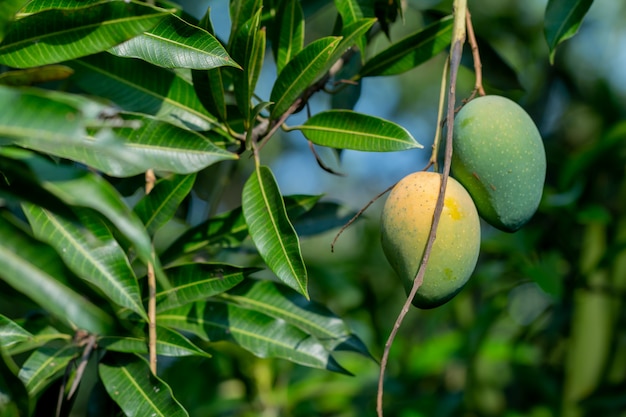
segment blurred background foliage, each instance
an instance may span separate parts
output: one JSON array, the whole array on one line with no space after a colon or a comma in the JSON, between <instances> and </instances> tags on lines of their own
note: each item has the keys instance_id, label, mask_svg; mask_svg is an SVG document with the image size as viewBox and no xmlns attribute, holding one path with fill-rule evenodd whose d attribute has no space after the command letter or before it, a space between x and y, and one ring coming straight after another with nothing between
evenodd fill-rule
<instances>
[{"instance_id":1,"label":"blurred background foliage","mask_svg":"<svg viewBox=\"0 0 626 417\"><path fill-rule=\"evenodd\" d=\"M487 92L513 97L529 112L542 132L547 152L548 172L542 206L529 224L513 235L484 226L480 263L466 288L451 302L432 311L411 310L395 340L386 376L385 415L392 417L497 416L626 416L626 177L626 26L626 2L595 1L576 36L561 45L551 66L543 29L546 1L486 0L468 2L482 57ZM183 403L194 416L374 416L378 363L348 354L339 357L354 377L305 368L281 361L258 359L229 347L212 359L181 359L163 371ZM425 167L435 130L439 87L444 55L398 77L366 78L355 109L402 123L425 147L421 150L375 155L344 150L340 157L320 149L323 161L346 176L335 176L321 170L299 133L284 134L267 145L277 151L271 164L283 193L319 193L356 211L400 177ZM332 254L329 246L337 230L303 241L303 251L310 273L310 294L347 320L378 359L406 295L381 252L378 223L383 197L340 237ZM441 13L449 13L452 1L406 1L404 21L391 26L392 42ZM332 6L320 0L305 0L305 10L314 11L307 19L307 33L328 33L334 18ZM459 97L468 97L474 84L472 68L463 68L460 75ZM328 107L330 98L314 96L312 109ZM215 16L226 15L223 3L209 2ZM186 9L201 14L206 4L187 2ZM381 35L368 54L390 42ZM245 167L233 177L235 182L246 178ZM218 34L228 23L214 18ZM295 125L303 115L296 115L288 122Z\"/></svg>"},{"instance_id":2,"label":"blurred background foliage","mask_svg":"<svg viewBox=\"0 0 626 417\"><path fill-rule=\"evenodd\" d=\"M543 200L537 215L521 230L512 235L484 226L482 250L476 272L464 290L452 302L431 311L411 309L393 346L386 375L385 415L390 417L515 416L626 416L626 148L626 2L598 0L593 4L577 35L560 46L552 66L542 27L546 0L469 0L469 5L482 56L487 92L513 97L529 112L542 132L547 152L548 172ZM354 376L307 368L280 360L260 359L232 345L216 345L212 359L198 357L162 360L159 369L191 416L294 416L373 417L379 367L377 362L349 353L338 354L339 360ZM436 127L439 84L445 57L441 56L409 72L396 77L367 78L354 109L402 123L424 146L423 150L384 154L344 151L339 157L329 150L317 149L326 163L345 176L332 175L319 168L305 140L296 132L280 135L268 143L265 158L275 150L271 164L283 194L325 194L325 199L345 204L347 213L357 210L398 179L425 166ZM346 321L369 348L374 358L378 359L406 294L381 252L378 226L383 197L340 237L333 253L329 248L337 230L302 240L304 257L309 269L311 299L321 302ZM191 209L201 219L213 197L212 179L230 172L222 211L238 205L239 192L251 165L222 162L205 171ZM391 26L392 42L439 15L450 13L452 1L406 0L404 19ZM312 37L330 33L336 12L326 0L302 0L307 14L307 33ZM199 18L209 5L217 33L228 31L227 1L201 1L190 0L178 2ZM464 68L459 76L458 97L468 97L475 81L471 68ZM316 95L310 103L315 111L330 106L330 96ZM382 49L390 41L381 35L367 53ZM98 396L77 399L87 407L98 407ZM260 82L257 93L267 98L272 84ZM267 60L264 76L274 77L271 60ZM304 111L288 120L294 125L305 119Z\"/></svg>"}]
</instances>

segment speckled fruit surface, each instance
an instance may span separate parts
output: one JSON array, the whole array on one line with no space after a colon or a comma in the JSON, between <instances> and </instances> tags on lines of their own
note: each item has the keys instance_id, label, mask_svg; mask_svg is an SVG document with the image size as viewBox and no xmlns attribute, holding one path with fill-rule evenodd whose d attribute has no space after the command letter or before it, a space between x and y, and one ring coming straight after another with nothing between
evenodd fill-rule
<instances>
[{"instance_id":1,"label":"speckled fruit surface","mask_svg":"<svg viewBox=\"0 0 626 417\"><path fill-rule=\"evenodd\" d=\"M470 193L482 218L494 227L510 232L516 231L528 221L535 213L541 200L546 172L546 157L542 139L536 126L528 114L516 103L504 97L492 95L477 98L465 105L455 117L454 128L454 149L452 161L452 174Z\"/></svg>"},{"instance_id":2,"label":"speckled fruit surface","mask_svg":"<svg viewBox=\"0 0 626 417\"><path fill-rule=\"evenodd\" d=\"M460 183L450 177L447 184L443 210L438 227L437 236L429 260L423 282L413 301L414 306L421 308L434 308L450 300L463 288L473 272L477 262L480 246L480 223L476 208L470 196ZM442 176L433 172L416 172L405 177L393 188L384 205L381 220L381 230L382 248L389 262L401 279L407 293L411 290L427 242Z\"/></svg>"}]
</instances>

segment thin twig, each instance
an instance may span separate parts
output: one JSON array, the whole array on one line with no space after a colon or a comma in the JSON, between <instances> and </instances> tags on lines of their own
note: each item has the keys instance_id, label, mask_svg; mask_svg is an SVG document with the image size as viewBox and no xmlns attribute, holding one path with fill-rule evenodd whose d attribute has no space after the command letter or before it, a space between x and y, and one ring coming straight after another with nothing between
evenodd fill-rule
<instances>
[{"instance_id":1,"label":"thin twig","mask_svg":"<svg viewBox=\"0 0 626 417\"><path fill-rule=\"evenodd\" d=\"M472 24L471 17L469 9L466 14L466 18L467 34L468 42L471 47L475 72L475 86L471 96L467 101L473 99L477 92L481 96L486 95L482 82L482 66L480 58L479 50Z\"/></svg>"},{"instance_id":2,"label":"thin twig","mask_svg":"<svg viewBox=\"0 0 626 417\"><path fill-rule=\"evenodd\" d=\"M377 195L372 199L362 208L345 224L341 228L335 236L331 244L331 252L334 252L334 247L338 239L343 232L363 214L372 204L386 193L390 191L395 185L395 183L386 189Z\"/></svg>"},{"instance_id":3,"label":"thin twig","mask_svg":"<svg viewBox=\"0 0 626 417\"><path fill-rule=\"evenodd\" d=\"M149 366L151 371L155 376L157 373L157 359L156 346L157 342L156 323L156 280L153 262L149 262L147 266L148 298L148 338ZM156 182L156 178L153 169L147 169L145 176L145 192L147 196L153 189Z\"/></svg>"},{"instance_id":4,"label":"thin twig","mask_svg":"<svg viewBox=\"0 0 626 417\"><path fill-rule=\"evenodd\" d=\"M409 310L416 293L422 284L430 254L436 238L436 232L443 208L445 194L452 156L452 147L454 112L456 96L456 81L461 58L462 46L465 40L465 26L466 0L454 0L454 32L451 49L450 70L450 78L447 103L447 128L445 157L438 198L436 203L428 239L417 274L414 280L412 288L395 322L384 349L379 376L377 398L377 413L379 417L383 417L384 374L388 361L390 350L396 335L405 317Z\"/></svg>"},{"instance_id":5,"label":"thin twig","mask_svg":"<svg viewBox=\"0 0 626 417\"><path fill-rule=\"evenodd\" d=\"M313 142L309 141L308 140L309 147L312 153L313 154L318 165L321 169L333 175L345 177L347 175L346 174L339 172L336 171L326 165L319 155L314 146Z\"/></svg>"}]
</instances>

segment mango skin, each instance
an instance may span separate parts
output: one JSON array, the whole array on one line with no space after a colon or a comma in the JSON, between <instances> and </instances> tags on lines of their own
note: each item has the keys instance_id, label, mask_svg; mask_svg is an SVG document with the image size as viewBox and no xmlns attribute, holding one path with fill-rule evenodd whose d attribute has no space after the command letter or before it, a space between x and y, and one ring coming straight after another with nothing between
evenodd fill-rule
<instances>
[{"instance_id":1,"label":"mango skin","mask_svg":"<svg viewBox=\"0 0 626 417\"><path fill-rule=\"evenodd\" d=\"M504 97L492 95L477 98L466 104L455 117L453 141L452 174L468 191L474 200L480 215L486 222L499 229L513 233L530 220L538 208L542 195L546 172L546 157L542 139L538 130L532 119L517 103Z\"/></svg>"},{"instance_id":2,"label":"mango skin","mask_svg":"<svg viewBox=\"0 0 626 417\"><path fill-rule=\"evenodd\" d=\"M470 196L460 183L449 176L444 202L444 206L437 231L436 239L431 253L422 284L413 301L414 306L424 309L434 308L445 303L455 296L464 286L475 269L480 249L480 222L476 208ZM421 171L406 176L393 188L384 205L381 218L381 240L383 251L390 264L401 279L407 294L410 292L427 242L442 176L438 173Z\"/></svg>"}]
</instances>

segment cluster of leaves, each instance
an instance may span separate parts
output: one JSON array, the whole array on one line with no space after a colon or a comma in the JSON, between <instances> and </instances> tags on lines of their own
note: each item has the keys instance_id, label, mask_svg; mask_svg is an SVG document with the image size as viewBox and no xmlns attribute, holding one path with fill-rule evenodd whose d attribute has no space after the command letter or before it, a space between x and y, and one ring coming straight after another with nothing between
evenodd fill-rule
<instances>
[{"instance_id":1,"label":"cluster of leaves","mask_svg":"<svg viewBox=\"0 0 626 417\"><path fill-rule=\"evenodd\" d=\"M68 415L87 362L97 362L99 381L92 393L110 405L93 410L91 415L109 415L112 406L129 415L188 415L166 382L152 373L146 360L149 292L145 275L153 267L159 284L156 294L156 353L164 357L210 357L213 343L227 341L261 357L275 357L312 367L348 373L332 356L338 349L369 355L365 346L339 317L309 299L307 269L300 250L300 237L324 232L345 222L336 205L311 195L282 196L271 169L262 164L262 147L291 115L302 110L311 96L325 90L333 93L333 109L323 111L288 129L301 131L313 145L375 152L404 150L421 147L406 129L390 121L351 110L361 91L353 85L365 77L398 75L421 64L448 48L453 21L448 15L394 43L374 56L366 57L367 45L402 14L398 2L344 0L314 3L314 8L335 7L337 19L329 34L305 44L305 23L312 12L296 0L231 0L230 5L231 30L228 39L216 38L209 13L197 21L174 3L115 0L7 0L0 5L0 175L0 290L3 294L0 315L0 394L9 401L0 404L7 415ZM238 164L248 154L254 155L254 167L241 192L241 206L207 218L158 247L154 244L159 231L187 218L197 178L215 165ZM267 59L273 59L277 72L269 97L261 98L254 93ZM159 178L149 194L144 193L144 173L153 170ZM556 24L551 48L572 33ZM271 271L271 279L252 276L262 270Z\"/></svg>"}]
</instances>

